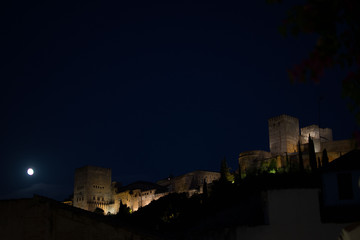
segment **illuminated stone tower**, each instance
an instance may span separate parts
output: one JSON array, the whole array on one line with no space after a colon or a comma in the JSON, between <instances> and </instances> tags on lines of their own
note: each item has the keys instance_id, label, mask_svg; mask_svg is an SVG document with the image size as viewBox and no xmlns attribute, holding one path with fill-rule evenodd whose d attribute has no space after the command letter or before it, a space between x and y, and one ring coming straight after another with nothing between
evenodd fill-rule
<instances>
[{"instance_id":1,"label":"illuminated stone tower","mask_svg":"<svg viewBox=\"0 0 360 240\"><path fill-rule=\"evenodd\" d=\"M320 129L318 125L309 125L311 126L307 126L300 129L301 133L300 140L302 144L308 144L309 134L312 139L314 143L315 151L316 152L321 152L322 150L322 146L321 148L322 143L326 142L330 142L333 141L332 129L328 128L321 128Z\"/></svg>"},{"instance_id":2,"label":"illuminated stone tower","mask_svg":"<svg viewBox=\"0 0 360 240\"><path fill-rule=\"evenodd\" d=\"M297 146L299 138L299 121L297 118L289 116L284 114L276 117L271 118L268 120L269 134L269 139L270 151L272 154L281 155L285 153L292 153L297 151Z\"/></svg>"},{"instance_id":3,"label":"illuminated stone tower","mask_svg":"<svg viewBox=\"0 0 360 240\"><path fill-rule=\"evenodd\" d=\"M84 209L90 211L94 211L97 207L103 209L105 213L107 213L109 205L113 202L111 188L111 169L91 166L84 166L86 167L79 168L75 170L74 189L73 206Z\"/></svg>"}]
</instances>

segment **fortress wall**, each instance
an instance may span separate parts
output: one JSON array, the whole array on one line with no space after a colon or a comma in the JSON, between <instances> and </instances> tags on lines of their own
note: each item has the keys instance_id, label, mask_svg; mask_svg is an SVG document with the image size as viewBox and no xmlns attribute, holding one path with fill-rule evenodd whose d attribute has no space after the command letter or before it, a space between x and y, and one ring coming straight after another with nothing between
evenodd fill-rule
<instances>
[{"instance_id":1,"label":"fortress wall","mask_svg":"<svg viewBox=\"0 0 360 240\"><path fill-rule=\"evenodd\" d=\"M314 149L316 153L321 152L321 144L320 139L313 139L314 147Z\"/></svg>"},{"instance_id":2,"label":"fortress wall","mask_svg":"<svg viewBox=\"0 0 360 240\"><path fill-rule=\"evenodd\" d=\"M327 152L328 157L330 162L340 157L346 153L348 152ZM309 156L308 152L306 152L307 150L306 151L302 153L303 161L305 169L310 169ZM298 154L295 154L290 156L289 155L289 159L293 165L293 167L294 167L298 166L299 162L299 158ZM323 154L321 150L320 152L316 153L316 159L320 158L321 165L322 163L323 165L322 160L323 156L321 155ZM306 143L305 146L307 145ZM304 146L303 144L302 146Z\"/></svg>"},{"instance_id":3,"label":"fortress wall","mask_svg":"<svg viewBox=\"0 0 360 240\"><path fill-rule=\"evenodd\" d=\"M219 172L203 171L196 171L181 175L183 176L176 177L171 180L172 184L171 189L170 187L170 192L185 193L190 197L191 196L195 194L201 194L203 193L203 189L204 183L210 184L214 181L219 180L221 175Z\"/></svg>"},{"instance_id":4,"label":"fortress wall","mask_svg":"<svg viewBox=\"0 0 360 240\"><path fill-rule=\"evenodd\" d=\"M140 208L146 206L152 202L152 201L157 200L162 197L168 194L167 192L163 193L156 193L156 189L152 189L144 191L139 190L141 189L136 189L134 190L129 190L122 192L119 193L114 196L115 200L113 206L113 210L115 214L118 213L120 206L120 201L124 204L126 204L132 211L136 211Z\"/></svg>"},{"instance_id":5,"label":"fortress wall","mask_svg":"<svg viewBox=\"0 0 360 240\"><path fill-rule=\"evenodd\" d=\"M87 182L88 176L88 172L83 168L79 169L76 169L74 179L74 191L73 202L73 206L76 207L87 210L87 201L89 197L88 192Z\"/></svg>"},{"instance_id":6,"label":"fortress wall","mask_svg":"<svg viewBox=\"0 0 360 240\"><path fill-rule=\"evenodd\" d=\"M111 169L91 166L86 166L82 168L76 169L75 173L74 190L74 200L73 202L75 207L78 207L89 211L93 211L97 206L105 210L105 205L112 202L111 185Z\"/></svg>"},{"instance_id":7,"label":"fortress wall","mask_svg":"<svg viewBox=\"0 0 360 240\"><path fill-rule=\"evenodd\" d=\"M321 128L320 129L318 125L312 125L301 128L301 134L300 138L301 144L307 144L309 139L309 135L313 140L315 149L315 152L321 152L322 150L321 144L325 142L328 142L333 140L332 133L332 129L328 128Z\"/></svg>"},{"instance_id":8,"label":"fortress wall","mask_svg":"<svg viewBox=\"0 0 360 240\"><path fill-rule=\"evenodd\" d=\"M268 119L270 152L276 154L284 154L285 152L290 153L297 151L297 143L299 139L299 121L297 118L286 115L281 115L276 117Z\"/></svg>"},{"instance_id":9,"label":"fortress wall","mask_svg":"<svg viewBox=\"0 0 360 240\"><path fill-rule=\"evenodd\" d=\"M314 143L315 152L319 152L321 151L320 140L320 133L319 126L314 124L312 125L301 128L300 133L301 131L300 140L301 144L308 144L309 140L309 136L311 137Z\"/></svg>"},{"instance_id":10,"label":"fortress wall","mask_svg":"<svg viewBox=\"0 0 360 240\"><path fill-rule=\"evenodd\" d=\"M321 151L324 149L326 149L328 153L331 152L338 153L342 155L346 153L359 147L354 139L346 139L348 140L343 140L327 142L323 142L321 146Z\"/></svg>"},{"instance_id":11,"label":"fortress wall","mask_svg":"<svg viewBox=\"0 0 360 240\"><path fill-rule=\"evenodd\" d=\"M205 181L209 184L216 180L220 179L220 173L216 172L204 171L195 171L179 176L175 177L171 179L164 179L157 182L160 186L163 186L168 188L170 192L176 192L178 193L187 192L192 188L200 189L199 190L201 193L202 189L204 181Z\"/></svg>"},{"instance_id":12,"label":"fortress wall","mask_svg":"<svg viewBox=\"0 0 360 240\"><path fill-rule=\"evenodd\" d=\"M328 128L320 128L321 143L322 142L334 141L333 140L333 136L332 129Z\"/></svg>"},{"instance_id":13,"label":"fortress wall","mask_svg":"<svg viewBox=\"0 0 360 240\"><path fill-rule=\"evenodd\" d=\"M115 203L114 201L116 213L119 211L120 203L121 201L124 205L125 204L133 211L137 211L140 206L140 190L131 190L133 191L128 190L123 192L122 192L115 195Z\"/></svg>"},{"instance_id":14,"label":"fortress wall","mask_svg":"<svg viewBox=\"0 0 360 240\"><path fill-rule=\"evenodd\" d=\"M242 173L255 171L255 170L260 168L262 163L265 159L267 159L271 158L271 153L269 152L264 151L260 150L255 150L257 151L249 151L243 152L239 154L239 158L238 160L241 167L241 171Z\"/></svg>"},{"instance_id":15,"label":"fortress wall","mask_svg":"<svg viewBox=\"0 0 360 240\"><path fill-rule=\"evenodd\" d=\"M342 156L342 154L338 152L327 152L328 158L329 158L329 162L330 162ZM322 156L320 157L322 160ZM322 153L320 154L322 155Z\"/></svg>"},{"instance_id":16,"label":"fortress wall","mask_svg":"<svg viewBox=\"0 0 360 240\"><path fill-rule=\"evenodd\" d=\"M301 143L303 144L308 143L309 134L313 140L318 139L320 139L320 135L319 126L314 124L312 125L301 128L300 133L301 131Z\"/></svg>"}]
</instances>

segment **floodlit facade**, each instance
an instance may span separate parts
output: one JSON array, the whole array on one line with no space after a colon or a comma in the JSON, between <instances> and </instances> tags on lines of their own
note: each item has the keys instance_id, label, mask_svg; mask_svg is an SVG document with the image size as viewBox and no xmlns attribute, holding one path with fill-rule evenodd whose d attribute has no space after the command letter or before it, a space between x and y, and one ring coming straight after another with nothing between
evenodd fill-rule
<instances>
[{"instance_id":1,"label":"floodlit facade","mask_svg":"<svg viewBox=\"0 0 360 240\"><path fill-rule=\"evenodd\" d=\"M277 154L292 153L297 151L297 146L299 138L299 120L296 118L285 114L280 116L271 118L268 120L269 134L269 138L270 152Z\"/></svg>"},{"instance_id":2,"label":"floodlit facade","mask_svg":"<svg viewBox=\"0 0 360 240\"><path fill-rule=\"evenodd\" d=\"M357 148L358 148L355 140L351 139L340 140L334 141L332 129L328 128L321 128L315 124L301 128L299 126L299 119L282 113L282 115L270 118L268 122L269 144L270 152L259 150L240 152L238 160L242 175L249 173L255 173L260 170L274 166L277 168L296 167L299 161L298 156L300 151L302 152L304 164L306 168L309 167L309 161L308 148L309 136L311 137L314 143L316 158L321 164L322 160L322 153L325 148L330 162L339 157Z\"/></svg>"},{"instance_id":3,"label":"floodlit facade","mask_svg":"<svg viewBox=\"0 0 360 240\"><path fill-rule=\"evenodd\" d=\"M84 166L86 167L78 168L75 172L74 189L73 206L89 211L93 211L97 208L101 208L107 213L111 204L113 204L114 200L111 187L111 169L92 166Z\"/></svg>"},{"instance_id":4,"label":"floodlit facade","mask_svg":"<svg viewBox=\"0 0 360 240\"><path fill-rule=\"evenodd\" d=\"M186 192L190 196L194 194L198 194L203 192L203 186L204 182L209 184L220 178L220 173L205 171L195 171L174 178L162 180L156 184L154 183L141 181L133 183L123 187L119 187L117 183L111 181L111 169L92 166L86 166L75 170L73 206L79 208L92 212L99 208L103 210L105 214L118 214L121 204L125 204L129 207L131 211L135 211L172 192Z\"/></svg>"},{"instance_id":5,"label":"floodlit facade","mask_svg":"<svg viewBox=\"0 0 360 240\"><path fill-rule=\"evenodd\" d=\"M211 184L212 182L220 179L220 172L204 171L199 170L191 172L175 177L171 177L158 181L157 184L167 188L169 192L180 193L187 193L190 197L194 194L199 194L203 193L203 189L204 183Z\"/></svg>"}]
</instances>

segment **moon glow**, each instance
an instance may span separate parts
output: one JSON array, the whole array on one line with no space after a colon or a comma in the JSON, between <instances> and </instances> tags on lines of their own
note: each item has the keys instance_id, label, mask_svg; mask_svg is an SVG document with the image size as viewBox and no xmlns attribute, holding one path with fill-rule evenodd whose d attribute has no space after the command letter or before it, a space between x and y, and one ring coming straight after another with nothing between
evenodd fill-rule
<instances>
[{"instance_id":1,"label":"moon glow","mask_svg":"<svg viewBox=\"0 0 360 240\"><path fill-rule=\"evenodd\" d=\"M31 176L34 174L34 170L31 168L30 168L27 170L27 174Z\"/></svg>"}]
</instances>

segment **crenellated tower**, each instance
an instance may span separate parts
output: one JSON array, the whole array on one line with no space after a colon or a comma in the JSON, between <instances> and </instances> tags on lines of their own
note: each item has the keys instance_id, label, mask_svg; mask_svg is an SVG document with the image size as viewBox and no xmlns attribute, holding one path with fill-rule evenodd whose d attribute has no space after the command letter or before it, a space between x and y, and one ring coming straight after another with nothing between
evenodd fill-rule
<instances>
[{"instance_id":1,"label":"crenellated tower","mask_svg":"<svg viewBox=\"0 0 360 240\"><path fill-rule=\"evenodd\" d=\"M297 118L284 114L279 116L268 119L269 134L269 138L270 152L276 155L282 155L285 153L292 153L297 151L297 146L299 139L299 121Z\"/></svg>"},{"instance_id":2,"label":"crenellated tower","mask_svg":"<svg viewBox=\"0 0 360 240\"><path fill-rule=\"evenodd\" d=\"M75 170L74 189L73 206L84 209L89 211L93 211L97 208L102 208L106 214L109 206L113 201L112 197L111 180L111 169L92 166L84 166L86 167L79 168Z\"/></svg>"}]
</instances>

